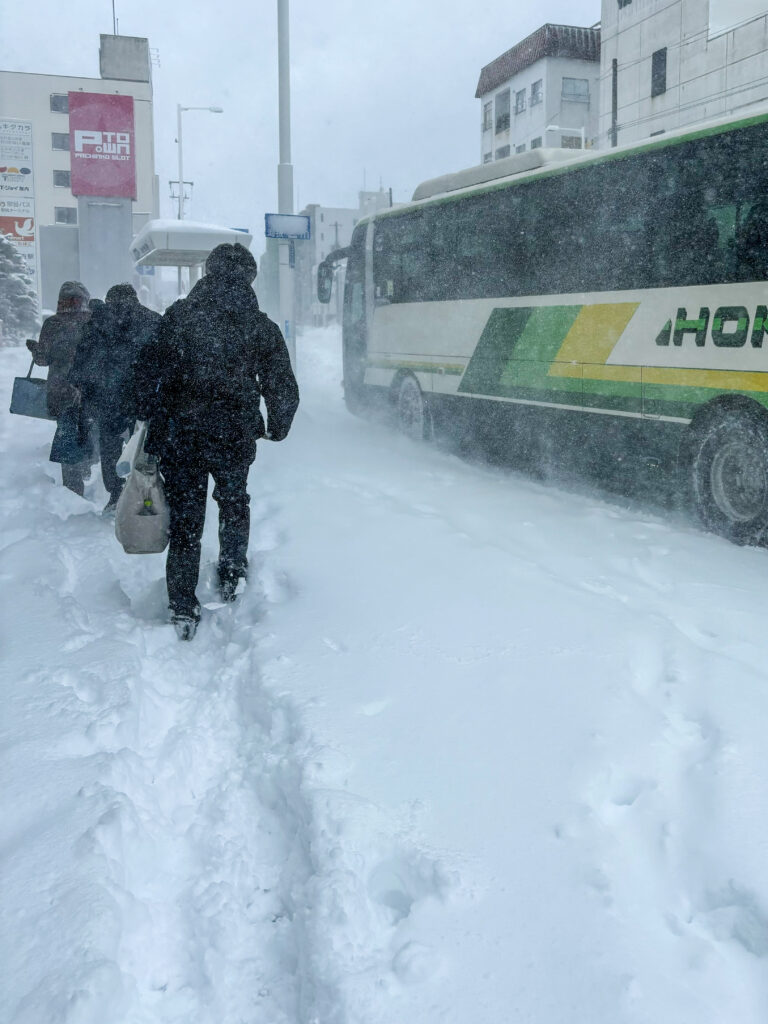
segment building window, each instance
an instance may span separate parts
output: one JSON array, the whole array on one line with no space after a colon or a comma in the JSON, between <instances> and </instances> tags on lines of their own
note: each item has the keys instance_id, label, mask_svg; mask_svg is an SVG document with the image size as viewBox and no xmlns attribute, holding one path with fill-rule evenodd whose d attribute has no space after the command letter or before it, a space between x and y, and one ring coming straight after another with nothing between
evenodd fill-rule
<instances>
[{"instance_id":1,"label":"building window","mask_svg":"<svg viewBox=\"0 0 768 1024\"><path fill-rule=\"evenodd\" d=\"M324 215L322 212L320 215L320 219L321 223L324 222Z\"/></svg>"},{"instance_id":2,"label":"building window","mask_svg":"<svg viewBox=\"0 0 768 1024\"><path fill-rule=\"evenodd\" d=\"M527 145L523 144L515 147L515 153L517 154L522 153L526 151L526 146Z\"/></svg>"},{"instance_id":3,"label":"building window","mask_svg":"<svg viewBox=\"0 0 768 1024\"><path fill-rule=\"evenodd\" d=\"M70 171L60 170L53 170L53 185L57 187L71 188L71 175Z\"/></svg>"},{"instance_id":4,"label":"building window","mask_svg":"<svg viewBox=\"0 0 768 1024\"><path fill-rule=\"evenodd\" d=\"M486 164L492 161L493 159L493 154L492 152L488 152L483 155L483 163Z\"/></svg>"},{"instance_id":5,"label":"building window","mask_svg":"<svg viewBox=\"0 0 768 1024\"><path fill-rule=\"evenodd\" d=\"M531 95L530 102L531 106L541 103L543 100L543 80L541 79L532 84L531 89Z\"/></svg>"},{"instance_id":6,"label":"building window","mask_svg":"<svg viewBox=\"0 0 768 1024\"><path fill-rule=\"evenodd\" d=\"M509 129L510 123L510 92L508 88L495 96L495 132L497 134Z\"/></svg>"},{"instance_id":7,"label":"building window","mask_svg":"<svg viewBox=\"0 0 768 1024\"><path fill-rule=\"evenodd\" d=\"M542 137L537 137L531 140L530 149L542 148Z\"/></svg>"},{"instance_id":8,"label":"building window","mask_svg":"<svg viewBox=\"0 0 768 1024\"><path fill-rule=\"evenodd\" d=\"M50 95L50 110L54 112L69 113L69 103L68 94L59 94L55 93Z\"/></svg>"},{"instance_id":9,"label":"building window","mask_svg":"<svg viewBox=\"0 0 768 1024\"><path fill-rule=\"evenodd\" d=\"M55 207L54 210L56 224L77 224L77 208L73 207Z\"/></svg>"},{"instance_id":10,"label":"building window","mask_svg":"<svg viewBox=\"0 0 768 1024\"><path fill-rule=\"evenodd\" d=\"M651 93L652 98L665 93L667 88L667 48L665 47L656 51L652 55L652 70Z\"/></svg>"},{"instance_id":11,"label":"building window","mask_svg":"<svg viewBox=\"0 0 768 1024\"><path fill-rule=\"evenodd\" d=\"M561 148L568 149L581 149L582 147L581 136L573 135L561 135Z\"/></svg>"},{"instance_id":12,"label":"building window","mask_svg":"<svg viewBox=\"0 0 768 1024\"><path fill-rule=\"evenodd\" d=\"M51 132L52 146L52 150L58 150L69 151L70 146L69 143L69 133Z\"/></svg>"},{"instance_id":13,"label":"building window","mask_svg":"<svg viewBox=\"0 0 768 1024\"><path fill-rule=\"evenodd\" d=\"M589 102L589 83L588 79L562 77L562 98L566 100L580 102Z\"/></svg>"},{"instance_id":14,"label":"building window","mask_svg":"<svg viewBox=\"0 0 768 1024\"><path fill-rule=\"evenodd\" d=\"M515 107L515 113L518 114L526 110L526 90L524 89L516 92Z\"/></svg>"},{"instance_id":15,"label":"building window","mask_svg":"<svg viewBox=\"0 0 768 1024\"><path fill-rule=\"evenodd\" d=\"M501 159L510 156L510 147L508 144L497 149L495 153L495 159Z\"/></svg>"},{"instance_id":16,"label":"building window","mask_svg":"<svg viewBox=\"0 0 768 1024\"><path fill-rule=\"evenodd\" d=\"M483 104L482 131L487 131L492 129L493 125L493 105L490 101Z\"/></svg>"},{"instance_id":17,"label":"building window","mask_svg":"<svg viewBox=\"0 0 768 1024\"><path fill-rule=\"evenodd\" d=\"M621 9L630 5L632 1L633 0L618 0L618 5L619 9Z\"/></svg>"}]
</instances>

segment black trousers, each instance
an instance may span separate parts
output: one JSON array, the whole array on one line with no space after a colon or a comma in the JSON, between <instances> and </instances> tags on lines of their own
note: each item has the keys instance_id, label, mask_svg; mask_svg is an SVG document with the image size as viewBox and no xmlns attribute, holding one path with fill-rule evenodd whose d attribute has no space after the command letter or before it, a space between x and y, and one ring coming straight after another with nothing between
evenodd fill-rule
<instances>
[{"instance_id":1,"label":"black trousers","mask_svg":"<svg viewBox=\"0 0 768 1024\"><path fill-rule=\"evenodd\" d=\"M248 461L240 457L195 455L183 457L162 458L161 469L170 510L170 535L166 571L169 606L173 613L198 617L200 607L195 594L199 573L201 541L204 526L209 473L213 477L215 485L213 495L219 507L219 579L237 579L246 574L250 523L249 496L247 492L247 477L252 458Z\"/></svg>"},{"instance_id":2,"label":"black trousers","mask_svg":"<svg viewBox=\"0 0 768 1024\"><path fill-rule=\"evenodd\" d=\"M103 483L110 496L110 502L116 502L122 491L125 481L116 475L116 465L121 455L125 433L125 429L112 423L106 422L99 422L99 439L101 470Z\"/></svg>"}]
</instances>

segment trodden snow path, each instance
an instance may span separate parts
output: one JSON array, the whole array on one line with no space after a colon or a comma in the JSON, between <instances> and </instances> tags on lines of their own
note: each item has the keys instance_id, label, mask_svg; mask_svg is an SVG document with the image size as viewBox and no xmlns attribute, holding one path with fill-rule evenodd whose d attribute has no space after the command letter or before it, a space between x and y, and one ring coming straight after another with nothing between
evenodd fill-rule
<instances>
[{"instance_id":1,"label":"trodden snow path","mask_svg":"<svg viewBox=\"0 0 768 1024\"><path fill-rule=\"evenodd\" d=\"M2 766L6 782L3 801L4 973L21 999L4 1006L3 1021L152 1022L297 1021L304 1005L322 1001L306 971L302 891L312 873L301 790L301 763L307 752L289 703L265 693L258 673L259 649L254 627L261 613L255 587L237 610L222 608L209 615L194 645L180 645L165 621L161 558L129 559L117 547L110 522L99 519L93 506L52 485L44 459L43 426L5 419L3 442L7 467L3 486L5 641L12 645L16 687L4 696ZM26 444L10 444L9 427L24 431ZM38 435L32 459L28 435Z\"/></svg>"},{"instance_id":2,"label":"trodden snow path","mask_svg":"<svg viewBox=\"0 0 768 1024\"><path fill-rule=\"evenodd\" d=\"M46 462L52 426L0 413L4 673L0 725L0 872L2 888L0 1020L14 1024L288 1024L565 1024L763 1024L768 1014L768 913L765 728L768 717L768 552L734 547L670 518L583 492L577 494L460 460L349 416L340 402L338 337L316 330L300 340L301 409L292 435L282 445L261 445L252 477L251 582L235 607L209 607L194 643L180 645L166 622L162 557L126 557L97 513L105 498L97 481L86 503L51 483L59 470ZM213 606L214 513L206 526L200 597ZM0 350L1 385L26 369L24 350Z\"/></svg>"}]
</instances>

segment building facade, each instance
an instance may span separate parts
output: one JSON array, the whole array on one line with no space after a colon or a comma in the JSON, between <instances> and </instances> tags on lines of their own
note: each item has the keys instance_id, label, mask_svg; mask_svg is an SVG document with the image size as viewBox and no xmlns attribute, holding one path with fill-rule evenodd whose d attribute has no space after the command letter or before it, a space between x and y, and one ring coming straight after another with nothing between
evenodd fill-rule
<instances>
[{"instance_id":1,"label":"building facade","mask_svg":"<svg viewBox=\"0 0 768 1024\"><path fill-rule=\"evenodd\" d=\"M344 266L340 266L334 286L334 294L331 304L321 304L317 299L317 267L332 251L349 245L354 228L360 220L392 205L391 193L387 190L381 189L377 191L361 191L357 208L340 208L309 204L300 212L310 218L310 240L295 242L295 293L297 326L322 326L330 322L340 322L344 280Z\"/></svg>"},{"instance_id":2,"label":"building facade","mask_svg":"<svg viewBox=\"0 0 768 1024\"><path fill-rule=\"evenodd\" d=\"M598 27L583 27L546 24L487 65L481 71L476 93L481 102L481 162L486 163L541 146L576 148L593 145L599 122L600 31Z\"/></svg>"},{"instance_id":3,"label":"building facade","mask_svg":"<svg viewBox=\"0 0 768 1024\"><path fill-rule=\"evenodd\" d=\"M127 251L133 236L147 220L158 215L158 191L155 170L151 68L148 41L142 38L101 35L99 78L0 71L0 119L6 126L31 125L32 166L29 173L33 214L24 221L32 221L40 278L37 284L43 308L53 309L61 280L79 278L97 295L103 293L103 281L131 280L134 268ZM69 93L131 97L133 101L135 194L119 204L102 195L89 203L73 194L69 114ZM12 201L9 179L0 171L0 203Z\"/></svg>"},{"instance_id":4,"label":"building facade","mask_svg":"<svg viewBox=\"0 0 768 1024\"><path fill-rule=\"evenodd\" d=\"M599 145L605 147L634 141L732 113L743 113L750 106L768 99L768 3L764 0L732 0L728 3L706 0L603 0Z\"/></svg>"}]
</instances>

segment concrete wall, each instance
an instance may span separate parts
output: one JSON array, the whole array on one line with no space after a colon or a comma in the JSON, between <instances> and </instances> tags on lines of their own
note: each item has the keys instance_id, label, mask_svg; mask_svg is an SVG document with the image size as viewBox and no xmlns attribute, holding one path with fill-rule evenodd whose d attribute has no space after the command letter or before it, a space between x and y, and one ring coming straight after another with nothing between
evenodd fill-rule
<instances>
[{"instance_id":1,"label":"concrete wall","mask_svg":"<svg viewBox=\"0 0 768 1024\"><path fill-rule=\"evenodd\" d=\"M529 149L533 139L542 138L542 145L560 148L562 135L579 135L580 128L584 127L587 147L598 132L599 83L600 67L597 62L566 58L545 57L538 61L480 99L481 122L481 143L480 162L495 158L498 150L508 145L513 155L519 145ZM482 130L482 114L484 105L506 89L510 89L510 129L496 134L495 121L490 130ZM585 103L562 99L562 79L567 78L587 79L589 83L589 101ZM539 79L543 80L543 102L531 105L531 86ZM515 93L521 90L526 91L526 109L519 114L515 114ZM545 132L548 124L556 124L566 132Z\"/></svg>"},{"instance_id":2,"label":"concrete wall","mask_svg":"<svg viewBox=\"0 0 768 1024\"><path fill-rule=\"evenodd\" d=\"M129 247L133 236L132 229L131 200L126 198L99 198L82 196L78 198L80 253L80 273L79 278L88 289L92 297L104 298L108 289L113 285L124 282L131 282L133 274L133 262L129 254Z\"/></svg>"},{"instance_id":3,"label":"concrete wall","mask_svg":"<svg viewBox=\"0 0 768 1024\"><path fill-rule=\"evenodd\" d=\"M630 142L690 124L747 110L750 105L768 100L768 2L762 14L737 27L716 33L711 31L709 0L635 0L620 10L615 0L603 0L602 11L601 76L599 146L610 147L612 100L611 68L614 57L618 62L618 144ZM651 98L652 53L667 47L667 85L665 93ZM723 13L719 8L719 24Z\"/></svg>"},{"instance_id":4,"label":"concrete wall","mask_svg":"<svg viewBox=\"0 0 768 1024\"><path fill-rule=\"evenodd\" d=\"M148 38L101 34L100 39L100 74L102 79L115 79L123 81L151 82L151 67Z\"/></svg>"},{"instance_id":5,"label":"concrete wall","mask_svg":"<svg viewBox=\"0 0 768 1024\"><path fill-rule=\"evenodd\" d=\"M41 270L41 279L42 309L55 311L61 283L68 280L76 280L80 279L79 235L78 226L48 225L40 229L39 238Z\"/></svg>"}]
</instances>

